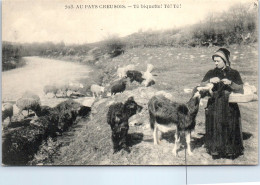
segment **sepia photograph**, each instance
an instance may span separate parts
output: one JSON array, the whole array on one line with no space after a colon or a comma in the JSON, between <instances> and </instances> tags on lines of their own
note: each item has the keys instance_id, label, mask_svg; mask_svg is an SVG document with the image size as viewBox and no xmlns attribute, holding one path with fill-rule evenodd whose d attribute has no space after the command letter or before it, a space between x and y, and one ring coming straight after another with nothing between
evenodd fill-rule
<instances>
[{"instance_id":1,"label":"sepia photograph","mask_svg":"<svg viewBox=\"0 0 260 185\"><path fill-rule=\"evenodd\" d=\"M258 0L161 0L147 1L141 0L107 1L77 0L2 0L2 122L1 126L2 150L2 166L159 166L220 165L258 165Z\"/></svg>"}]
</instances>

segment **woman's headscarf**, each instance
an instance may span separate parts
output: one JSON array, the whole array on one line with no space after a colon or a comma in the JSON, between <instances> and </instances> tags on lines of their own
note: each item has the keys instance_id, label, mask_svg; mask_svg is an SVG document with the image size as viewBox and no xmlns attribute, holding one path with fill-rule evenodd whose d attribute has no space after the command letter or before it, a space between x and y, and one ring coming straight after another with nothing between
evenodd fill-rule
<instances>
[{"instance_id":1,"label":"woman's headscarf","mask_svg":"<svg viewBox=\"0 0 260 185\"><path fill-rule=\"evenodd\" d=\"M229 62L230 54L229 50L228 50L225 48L221 48L217 50L212 57L213 61L214 59L214 57L218 56L216 57L221 57L227 66L230 66L230 60Z\"/></svg>"}]
</instances>

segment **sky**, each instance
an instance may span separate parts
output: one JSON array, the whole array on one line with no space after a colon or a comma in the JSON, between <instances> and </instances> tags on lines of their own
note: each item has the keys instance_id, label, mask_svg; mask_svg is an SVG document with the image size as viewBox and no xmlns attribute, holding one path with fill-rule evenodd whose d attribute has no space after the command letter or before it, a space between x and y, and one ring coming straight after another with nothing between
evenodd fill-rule
<instances>
[{"instance_id":1,"label":"sky","mask_svg":"<svg viewBox=\"0 0 260 185\"><path fill-rule=\"evenodd\" d=\"M236 3L253 2L258 0L151 0L147 1L141 0L67 0L3 0L2 5L2 40L7 41L24 43L39 42L45 42L50 41L56 43L63 42L66 44L79 44L96 42L107 38L112 35L125 36L139 31L154 30L162 30L176 28L197 23L205 19L211 13L220 13L227 10ZM104 5L120 5L122 8L105 8ZM161 8L145 8L141 5L157 5ZM83 5L82 9L77 9L77 5ZM90 8L84 5L92 5L96 8ZM169 5L172 7L166 8L164 5ZM74 8L67 8L72 6Z\"/></svg>"}]
</instances>

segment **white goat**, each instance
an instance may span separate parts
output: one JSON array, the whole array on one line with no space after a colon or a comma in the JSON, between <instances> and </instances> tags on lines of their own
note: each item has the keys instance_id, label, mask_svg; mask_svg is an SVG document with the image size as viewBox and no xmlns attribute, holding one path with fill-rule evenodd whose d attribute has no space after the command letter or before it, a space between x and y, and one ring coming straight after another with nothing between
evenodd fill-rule
<instances>
[{"instance_id":1,"label":"white goat","mask_svg":"<svg viewBox=\"0 0 260 185\"><path fill-rule=\"evenodd\" d=\"M55 98L56 96L56 95L59 89L54 85L48 85L44 86L44 89L43 90L46 96L48 93L52 93L54 96Z\"/></svg>"},{"instance_id":2,"label":"white goat","mask_svg":"<svg viewBox=\"0 0 260 185\"><path fill-rule=\"evenodd\" d=\"M9 117L9 123L11 123L11 121L13 114L13 105L10 103L6 103L2 104L2 124L4 120L8 117Z\"/></svg>"},{"instance_id":3,"label":"white goat","mask_svg":"<svg viewBox=\"0 0 260 185\"><path fill-rule=\"evenodd\" d=\"M153 81L154 84L155 82L153 75L152 76L151 72L153 69L154 68L152 64L147 64L147 68L146 72L144 72L142 77L146 80L143 81L143 83L146 87L150 85Z\"/></svg>"},{"instance_id":4,"label":"white goat","mask_svg":"<svg viewBox=\"0 0 260 185\"><path fill-rule=\"evenodd\" d=\"M98 96L96 97L100 96L100 98L103 92L104 94L105 87L100 86L95 84L91 85L91 88L90 88L94 98L95 97Z\"/></svg>"},{"instance_id":5,"label":"white goat","mask_svg":"<svg viewBox=\"0 0 260 185\"><path fill-rule=\"evenodd\" d=\"M119 78L127 77L126 76L126 72L129 70L134 70L135 68L136 67L132 64L130 64L124 67L119 67L117 71L117 74Z\"/></svg>"},{"instance_id":6,"label":"white goat","mask_svg":"<svg viewBox=\"0 0 260 185\"><path fill-rule=\"evenodd\" d=\"M21 98L16 101L16 105L19 109L19 113L17 114L22 114L23 109L24 110L28 110L28 116L29 114L29 110L31 110L35 112L37 115L37 113L41 108L41 104L39 96L31 92L28 91L23 94L22 98Z\"/></svg>"}]
</instances>

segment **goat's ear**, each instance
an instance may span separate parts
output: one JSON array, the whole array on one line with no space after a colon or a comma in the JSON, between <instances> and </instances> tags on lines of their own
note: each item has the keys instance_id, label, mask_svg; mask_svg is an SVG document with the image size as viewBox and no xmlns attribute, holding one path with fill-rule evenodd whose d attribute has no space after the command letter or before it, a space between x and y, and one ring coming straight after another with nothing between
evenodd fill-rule
<instances>
[{"instance_id":1,"label":"goat's ear","mask_svg":"<svg viewBox=\"0 0 260 185\"><path fill-rule=\"evenodd\" d=\"M134 97L132 96L130 97L129 97L127 101L134 101Z\"/></svg>"},{"instance_id":2,"label":"goat's ear","mask_svg":"<svg viewBox=\"0 0 260 185\"><path fill-rule=\"evenodd\" d=\"M120 120L121 119L117 116L115 116L115 122L119 122Z\"/></svg>"}]
</instances>

